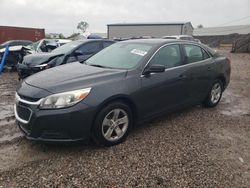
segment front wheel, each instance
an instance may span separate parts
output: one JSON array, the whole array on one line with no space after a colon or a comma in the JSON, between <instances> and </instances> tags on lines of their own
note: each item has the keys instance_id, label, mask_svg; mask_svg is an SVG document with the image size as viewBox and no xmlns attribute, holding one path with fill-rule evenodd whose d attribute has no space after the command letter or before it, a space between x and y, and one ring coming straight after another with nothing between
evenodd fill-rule
<instances>
[{"instance_id":1,"label":"front wheel","mask_svg":"<svg viewBox=\"0 0 250 188\"><path fill-rule=\"evenodd\" d=\"M206 98L203 103L205 107L215 107L219 102L221 98L223 90L223 84L220 80L216 80L213 84Z\"/></svg>"},{"instance_id":2,"label":"front wheel","mask_svg":"<svg viewBox=\"0 0 250 188\"><path fill-rule=\"evenodd\" d=\"M131 127L132 123L132 114L130 108L125 104L121 102L115 102L109 104L101 110L98 114L95 122L93 126L92 137L96 144L100 145L111 146L118 144L124 141L128 134L129 128Z\"/></svg>"}]
</instances>

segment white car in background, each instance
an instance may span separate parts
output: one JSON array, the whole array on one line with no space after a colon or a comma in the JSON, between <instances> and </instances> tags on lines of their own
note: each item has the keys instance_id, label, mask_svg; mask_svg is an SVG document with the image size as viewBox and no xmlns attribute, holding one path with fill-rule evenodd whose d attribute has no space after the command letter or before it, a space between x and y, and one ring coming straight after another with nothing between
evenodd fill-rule
<instances>
[{"instance_id":1,"label":"white car in background","mask_svg":"<svg viewBox=\"0 0 250 188\"><path fill-rule=\"evenodd\" d=\"M198 39L193 38L193 36L187 35L172 35L168 36L161 37L164 39L175 39L184 40L195 41L196 42L201 43L199 39Z\"/></svg>"},{"instance_id":2,"label":"white car in background","mask_svg":"<svg viewBox=\"0 0 250 188\"><path fill-rule=\"evenodd\" d=\"M28 48L32 51L34 51L30 53L39 52L49 52L55 49L56 48L61 46L69 42L71 42L71 40L65 39L43 39L26 46L26 48Z\"/></svg>"},{"instance_id":3,"label":"white car in background","mask_svg":"<svg viewBox=\"0 0 250 188\"><path fill-rule=\"evenodd\" d=\"M16 42L14 46L13 44L9 47L8 51L9 51L6 61L6 63L5 67L8 67L12 69L13 70L17 69L15 68L18 62L22 62L23 61L23 57L29 54L46 52L50 52L56 48L57 48L69 42L71 42L71 40L65 39L43 39L36 42L32 43L28 45L21 44L20 42L18 43ZM1 64L1 60L5 52L5 48L4 46L1 50L0 48L0 62Z\"/></svg>"}]
</instances>

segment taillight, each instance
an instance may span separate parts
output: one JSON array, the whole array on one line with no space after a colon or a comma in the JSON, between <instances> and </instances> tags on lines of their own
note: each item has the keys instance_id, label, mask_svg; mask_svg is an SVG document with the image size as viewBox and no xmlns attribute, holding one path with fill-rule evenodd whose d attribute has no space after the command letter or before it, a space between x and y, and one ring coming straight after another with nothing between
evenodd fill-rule
<instances>
[{"instance_id":1,"label":"taillight","mask_svg":"<svg viewBox=\"0 0 250 188\"><path fill-rule=\"evenodd\" d=\"M230 64L231 64L231 60L228 58L226 58L227 62Z\"/></svg>"}]
</instances>

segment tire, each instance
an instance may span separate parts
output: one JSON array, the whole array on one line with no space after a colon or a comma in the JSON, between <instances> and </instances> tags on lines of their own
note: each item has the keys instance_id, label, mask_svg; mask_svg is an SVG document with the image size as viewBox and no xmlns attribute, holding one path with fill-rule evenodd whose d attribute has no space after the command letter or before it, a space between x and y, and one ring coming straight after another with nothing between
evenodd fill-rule
<instances>
[{"instance_id":1,"label":"tire","mask_svg":"<svg viewBox=\"0 0 250 188\"><path fill-rule=\"evenodd\" d=\"M98 145L105 146L111 146L116 145L124 141L125 140L132 125L132 114L131 109L127 105L120 101L116 101L118 102L113 102L102 108L98 114L94 123L92 131L92 138L94 142Z\"/></svg>"},{"instance_id":2,"label":"tire","mask_svg":"<svg viewBox=\"0 0 250 188\"><path fill-rule=\"evenodd\" d=\"M222 81L221 81L217 79L217 80L214 81L210 90L209 91L209 92L206 98L203 103L204 106L209 108L217 106L217 105L219 102L222 96L223 90L223 85Z\"/></svg>"}]
</instances>

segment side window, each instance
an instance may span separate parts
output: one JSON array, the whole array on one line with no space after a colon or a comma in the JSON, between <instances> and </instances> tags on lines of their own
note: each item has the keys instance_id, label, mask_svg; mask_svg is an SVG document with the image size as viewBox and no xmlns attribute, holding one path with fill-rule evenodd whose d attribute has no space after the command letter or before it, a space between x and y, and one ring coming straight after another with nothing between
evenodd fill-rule
<instances>
[{"instance_id":1,"label":"side window","mask_svg":"<svg viewBox=\"0 0 250 188\"><path fill-rule=\"evenodd\" d=\"M180 47L179 45L167 45L159 50L152 59L150 63L153 64L160 64L165 66L165 68L169 68L176 67L182 65L182 60L181 56Z\"/></svg>"},{"instance_id":2,"label":"side window","mask_svg":"<svg viewBox=\"0 0 250 188\"><path fill-rule=\"evenodd\" d=\"M99 42L90 42L92 43L88 43L80 47L78 50L82 52L82 53L87 55L88 54L92 54L97 52L101 50L101 48Z\"/></svg>"},{"instance_id":3,"label":"side window","mask_svg":"<svg viewBox=\"0 0 250 188\"><path fill-rule=\"evenodd\" d=\"M105 48L111 45L112 44L114 43L112 42L105 41L104 43L103 41L103 48Z\"/></svg>"},{"instance_id":4,"label":"side window","mask_svg":"<svg viewBox=\"0 0 250 188\"><path fill-rule=\"evenodd\" d=\"M210 58L210 57L207 52L203 49L202 50L203 54L203 58L204 60Z\"/></svg>"},{"instance_id":5,"label":"side window","mask_svg":"<svg viewBox=\"0 0 250 188\"><path fill-rule=\"evenodd\" d=\"M210 57L205 50L204 50L198 46L189 44L188 45L184 45L184 49L186 54L187 62L188 64L191 63L200 61L210 58Z\"/></svg>"}]
</instances>

